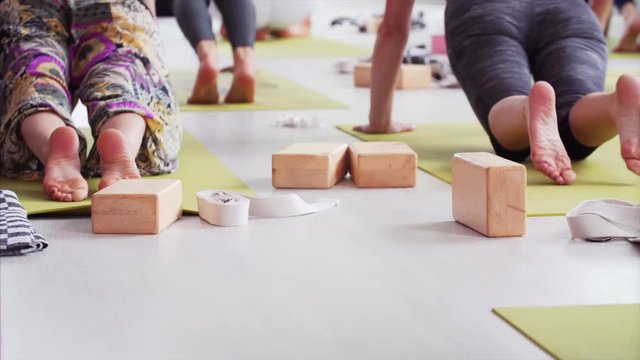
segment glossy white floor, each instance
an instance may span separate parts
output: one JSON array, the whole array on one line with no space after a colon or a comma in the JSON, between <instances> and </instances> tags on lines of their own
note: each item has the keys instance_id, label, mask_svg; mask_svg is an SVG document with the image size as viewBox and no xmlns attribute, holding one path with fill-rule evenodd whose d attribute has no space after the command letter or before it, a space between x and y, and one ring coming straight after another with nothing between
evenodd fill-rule
<instances>
[{"instance_id":1,"label":"glossy white floor","mask_svg":"<svg viewBox=\"0 0 640 360\"><path fill-rule=\"evenodd\" d=\"M544 358L549 356L491 312L492 307L580 304L625 303L640 302L640 247L624 242L599 244L570 240L564 217L528 218L526 235L519 238L488 239L451 220L450 186L420 171L415 189L357 189L348 180L329 190L295 191L309 202L321 197L340 198L340 206L318 214L286 219L252 219L246 227L216 228L193 216L186 216L156 236L92 235L89 217L33 219L33 224L51 243L43 253L1 260L0 356L4 359L347 359L486 358L519 359ZM336 124L366 122L369 91L352 87L350 76L339 75L332 69L336 59L259 59L259 65L351 105L349 110L311 110L293 113L313 116L325 126L303 130L275 126L281 111L196 113L181 114L186 127L258 194L287 193L270 187L271 153L295 141L355 141L332 127ZM475 121L462 91L435 88L396 93L395 118L404 122ZM347 30L327 30L326 21L333 15L354 13L354 9L379 10L380 2L319 2L314 32L368 45L374 38ZM195 58L172 20L162 22L171 68L195 66ZM442 5L427 5L432 29L441 25ZM622 60L619 66L638 66Z\"/></svg>"}]
</instances>

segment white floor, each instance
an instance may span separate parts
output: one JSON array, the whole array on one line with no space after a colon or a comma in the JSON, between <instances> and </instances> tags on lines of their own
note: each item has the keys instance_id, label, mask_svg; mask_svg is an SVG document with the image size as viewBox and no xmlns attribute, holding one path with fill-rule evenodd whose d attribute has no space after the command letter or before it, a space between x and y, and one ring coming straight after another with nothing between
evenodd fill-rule
<instances>
[{"instance_id":1,"label":"white floor","mask_svg":"<svg viewBox=\"0 0 640 360\"><path fill-rule=\"evenodd\" d=\"M525 237L490 239L452 221L450 186L420 171L415 189L359 189L347 180L328 190L296 190L308 202L323 197L340 198L340 205L319 214L285 219L252 219L247 226L231 228L214 227L194 216L186 216L156 236L93 235L89 217L33 218L33 225L50 241L50 247L41 253L19 258L2 258L0 265L0 358L5 359L464 359L470 358L515 359L549 358L547 354L490 312L493 307L617 303L640 303L640 247L625 242L591 243L570 240L564 217L529 217ZM184 125L259 195L288 192L271 188L271 153L293 142L314 141L354 142L352 138L333 128L335 124L367 122L368 90L353 88L350 76L337 74L332 67L337 59L259 59L259 65L352 106L346 110L183 113ZM461 91L435 88L419 91L398 91L395 100L394 119L405 122L476 121ZM374 37L358 34L352 29L328 29L322 20L358 9L373 11L380 2L348 2L338 11L334 1L320 1L314 27L315 33L370 45ZM196 65L194 55L171 20L161 22L171 69ZM323 126L301 129L278 127L275 122L285 113L304 114L314 117ZM429 24L441 22L442 5L423 5L433 18ZM628 61L620 60L620 66L635 66Z\"/></svg>"}]
</instances>

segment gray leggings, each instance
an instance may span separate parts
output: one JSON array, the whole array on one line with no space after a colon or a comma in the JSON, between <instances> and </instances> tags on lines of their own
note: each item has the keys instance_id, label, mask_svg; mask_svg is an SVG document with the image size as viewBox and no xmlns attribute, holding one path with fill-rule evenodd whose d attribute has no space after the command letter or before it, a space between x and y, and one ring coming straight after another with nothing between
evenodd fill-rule
<instances>
[{"instance_id":1,"label":"gray leggings","mask_svg":"<svg viewBox=\"0 0 640 360\"><path fill-rule=\"evenodd\" d=\"M255 44L256 21L256 17L254 5L252 0L213 0L222 15L224 24L231 44L233 48L240 47L251 47ZM173 0L173 5L172 10L182 31L194 49L201 40L216 40L212 28L212 20L208 10L211 0Z\"/></svg>"},{"instance_id":2,"label":"gray leggings","mask_svg":"<svg viewBox=\"0 0 640 360\"><path fill-rule=\"evenodd\" d=\"M604 38L595 16L584 0L448 0L445 13L445 27L450 63L475 113L489 137L496 153L500 156L517 161L524 160L529 154L529 149L510 151L501 146L490 131L488 117L491 108L501 99L515 95L528 95L533 80L550 82L556 93L556 107L560 136L571 159L583 159L596 149L579 144L572 134L569 123L569 113L574 104L585 95L603 90L607 64L607 50Z\"/></svg>"}]
</instances>

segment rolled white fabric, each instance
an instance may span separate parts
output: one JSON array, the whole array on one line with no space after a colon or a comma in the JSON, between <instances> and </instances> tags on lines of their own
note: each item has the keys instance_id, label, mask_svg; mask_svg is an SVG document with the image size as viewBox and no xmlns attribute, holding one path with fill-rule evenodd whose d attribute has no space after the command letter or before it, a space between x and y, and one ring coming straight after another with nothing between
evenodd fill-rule
<instances>
[{"instance_id":1,"label":"rolled white fabric","mask_svg":"<svg viewBox=\"0 0 640 360\"><path fill-rule=\"evenodd\" d=\"M249 207L249 200L241 195L224 190L206 190L196 193L199 214L201 218L214 225L221 226L235 226L246 225L248 221Z\"/></svg>"},{"instance_id":2,"label":"rolled white fabric","mask_svg":"<svg viewBox=\"0 0 640 360\"><path fill-rule=\"evenodd\" d=\"M268 218L276 218L296 216L319 212L340 204L338 199L320 199L310 205L295 194L278 195L267 197L251 197L224 190L205 190L197 193L199 215L205 220L212 224L220 226L237 226L247 224L249 216Z\"/></svg>"},{"instance_id":3,"label":"rolled white fabric","mask_svg":"<svg viewBox=\"0 0 640 360\"><path fill-rule=\"evenodd\" d=\"M572 239L582 239L599 241L615 238L625 238L630 241L640 242L640 206L624 201L612 199L604 199L602 200L591 200L582 202L576 207L568 212L566 216L571 234Z\"/></svg>"}]
</instances>

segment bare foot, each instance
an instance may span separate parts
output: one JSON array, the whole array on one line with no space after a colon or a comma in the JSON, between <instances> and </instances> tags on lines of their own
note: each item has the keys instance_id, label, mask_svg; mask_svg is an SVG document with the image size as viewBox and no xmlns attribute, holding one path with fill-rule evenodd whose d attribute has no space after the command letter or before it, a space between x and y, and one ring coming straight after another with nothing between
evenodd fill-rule
<instances>
[{"instance_id":1,"label":"bare foot","mask_svg":"<svg viewBox=\"0 0 640 360\"><path fill-rule=\"evenodd\" d=\"M45 173L43 181L43 189L53 200L65 202L80 201L86 198L88 194L88 184L81 174L81 166L78 152L79 144L78 135L74 129L70 127L64 126L55 130L51 135L49 142L49 155L45 167Z\"/></svg>"},{"instance_id":2,"label":"bare foot","mask_svg":"<svg viewBox=\"0 0 640 360\"><path fill-rule=\"evenodd\" d=\"M571 183L576 179L576 173L572 170L571 161L567 154L558 132L557 117L555 107L555 92L549 83L540 81L534 84L529 95L528 102L528 125L529 141L531 150L530 157L535 168L557 183L562 185Z\"/></svg>"},{"instance_id":3,"label":"bare foot","mask_svg":"<svg viewBox=\"0 0 640 360\"><path fill-rule=\"evenodd\" d=\"M614 52L640 52L640 45L638 42L638 38L640 35L640 15L637 15L632 21L626 29L622 37L619 42L614 49Z\"/></svg>"},{"instance_id":4,"label":"bare foot","mask_svg":"<svg viewBox=\"0 0 640 360\"><path fill-rule=\"evenodd\" d=\"M640 176L640 79L630 75L622 75L618 80L616 86L615 100L612 108L613 116L620 139L621 147L621 154L626 163L628 169Z\"/></svg>"},{"instance_id":5,"label":"bare foot","mask_svg":"<svg viewBox=\"0 0 640 360\"><path fill-rule=\"evenodd\" d=\"M187 102L190 104L217 104L219 101L219 95L217 85L217 80L218 70L214 62L205 60L201 62L195 83L190 97Z\"/></svg>"},{"instance_id":6,"label":"bare foot","mask_svg":"<svg viewBox=\"0 0 640 360\"><path fill-rule=\"evenodd\" d=\"M256 87L256 73L252 48L244 47L242 48L235 48L234 53L233 82L225 98L225 103L249 103L254 102Z\"/></svg>"},{"instance_id":7,"label":"bare foot","mask_svg":"<svg viewBox=\"0 0 640 360\"><path fill-rule=\"evenodd\" d=\"M114 129L107 129L100 132L97 142L97 148L100 156L101 180L99 184L99 189L102 189L122 179L136 179L141 177L135 162L135 155L131 155L128 149L126 140L122 133Z\"/></svg>"}]
</instances>

